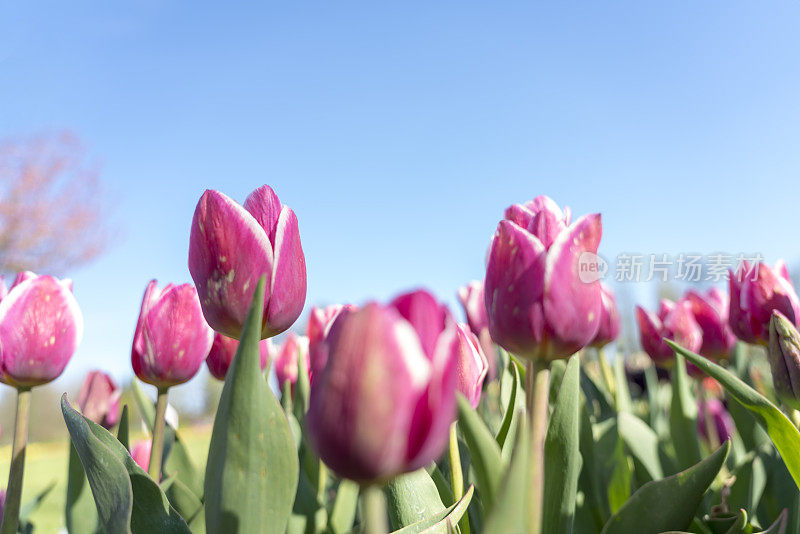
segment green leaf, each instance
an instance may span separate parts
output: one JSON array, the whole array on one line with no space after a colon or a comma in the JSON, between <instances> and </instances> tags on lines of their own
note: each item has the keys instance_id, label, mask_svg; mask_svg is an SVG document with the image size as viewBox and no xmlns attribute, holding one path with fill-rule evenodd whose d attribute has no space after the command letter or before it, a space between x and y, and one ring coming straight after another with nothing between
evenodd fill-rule
<instances>
[{"instance_id":1,"label":"green leaf","mask_svg":"<svg viewBox=\"0 0 800 534\"><path fill-rule=\"evenodd\" d=\"M179 479L173 475L171 485L164 491L172 505L186 522L191 524L199 513L202 512L203 504L197 495L193 492Z\"/></svg>"},{"instance_id":2,"label":"green leaf","mask_svg":"<svg viewBox=\"0 0 800 534\"><path fill-rule=\"evenodd\" d=\"M499 430L496 437L496 441L501 448L502 455L505 461L510 458L511 450L511 446L505 447L506 443L513 443L520 413L524 408L524 399L520 399L524 393L520 375L517 366L514 362L510 362L509 366L511 378L509 387L510 392L503 419Z\"/></svg>"},{"instance_id":3,"label":"green leaf","mask_svg":"<svg viewBox=\"0 0 800 534\"><path fill-rule=\"evenodd\" d=\"M466 511L472 498L474 490L474 486L469 486L464 495L457 503L434 515L396 531L392 534L449 534L459 521Z\"/></svg>"},{"instance_id":4,"label":"green leaf","mask_svg":"<svg viewBox=\"0 0 800 534\"><path fill-rule=\"evenodd\" d=\"M663 472L660 461L658 439L654 431L639 418L627 412L620 412L618 416L618 428L619 434L633 458L637 468L637 474L643 474L642 481L657 480L663 478Z\"/></svg>"},{"instance_id":5,"label":"green leaf","mask_svg":"<svg viewBox=\"0 0 800 534\"><path fill-rule=\"evenodd\" d=\"M190 533L186 523L170 505L168 499L159 486L135 463L126 449L115 437L102 427L82 416L70 406L64 394L61 402L62 412L75 449L82 463L96 503L100 525L103 531L112 532L150 533L154 532L175 533Z\"/></svg>"},{"instance_id":6,"label":"green leaf","mask_svg":"<svg viewBox=\"0 0 800 534\"><path fill-rule=\"evenodd\" d=\"M680 356L676 356L674 366L672 370L672 398L669 418L671 438L675 449L679 469L683 470L699 462L701 458L701 452L697 429L697 407L693 397L684 359Z\"/></svg>"},{"instance_id":7,"label":"green leaf","mask_svg":"<svg viewBox=\"0 0 800 534\"><path fill-rule=\"evenodd\" d=\"M609 515L615 513L627 501L631 494L631 482L633 474L623 441L619 434L616 419L608 419L594 425L593 432L596 440L594 447L598 473L597 476L598 498L602 495L608 496L606 502L602 502L602 512L603 524L605 523Z\"/></svg>"},{"instance_id":8,"label":"green leaf","mask_svg":"<svg viewBox=\"0 0 800 534\"><path fill-rule=\"evenodd\" d=\"M358 484L349 480L343 479L339 484L331 512L328 526L332 534L345 534L351 531L355 519L358 503L358 498L360 489Z\"/></svg>"},{"instance_id":9,"label":"green leaf","mask_svg":"<svg viewBox=\"0 0 800 534\"><path fill-rule=\"evenodd\" d=\"M784 414L772 403L733 374L716 364L668 340L668 344L679 354L688 359L704 372L718 381L735 398L754 415L756 419L766 430L785 463L796 485L800 488L800 432Z\"/></svg>"},{"instance_id":10,"label":"green leaf","mask_svg":"<svg viewBox=\"0 0 800 534\"><path fill-rule=\"evenodd\" d=\"M468 447L477 483L484 505L491 508L498 490L504 469L504 464L499 446L491 433L463 395L458 394L459 427L463 434Z\"/></svg>"},{"instance_id":11,"label":"green leaf","mask_svg":"<svg viewBox=\"0 0 800 534\"><path fill-rule=\"evenodd\" d=\"M420 469L413 472L404 474L396 477L385 486L384 491L386 495L387 509L390 521L390 526L394 531L415 523L439 513L446 509L434 482L425 469Z\"/></svg>"},{"instance_id":12,"label":"green leaf","mask_svg":"<svg viewBox=\"0 0 800 534\"><path fill-rule=\"evenodd\" d=\"M613 363L616 408L618 412L632 412L632 403L625 370L623 358L620 354L617 354Z\"/></svg>"},{"instance_id":13,"label":"green leaf","mask_svg":"<svg viewBox=\"0 0 800 534\"><path fill-rule=\"evenodd\" d=\"M74 445L70 441L69 446L68 473L65 518L67 531L71 534L93 534L97 531L98 523L98 516L91 490L86 477L83 466Z\"/></svg>"},{"instance_id":14,"label":"green leaf","mask_svg":"<svg viewBox=\"0 0 800 534\"><path fill-rule=\"evenodd\" d=\"M266 278L262 277L257 285L237 351L226 376L213 427L205 477L205 519L208 532L262 532L266 528L274 532L284 532L290 515L298 482L299 466L289 423L278 401L271 391L261 372L259 347Z\"/></svg>"},{"instance_id":15,"label":"green leaf","mask_svg":"<svg viewBox=\"0 0 800 534\"><path fill-rule=\"evenodd\" d=\"M303 423L309 406L310 390L310 385L308 373L305 367L304 358L298 357L297 362L298 369L293 402L294 415L300 423Z\"/></svg>"},{"instance_id":16,"label":"green leaf","mask_svg":"<svg viewBox=\"0 0 800 534\"><path fill-rule=\"evenodd\" d=\"M593 429L588 409L588 400L584 399L582 404L580 430L580 453L583 461L583 465L580 471L579 485L585 496L585 506L589 509L594 520L597 532L601 529L609 516L607 501L603 500L609 487L603 482L602 473L600 467L606 459L597 456L593 433ZM625 496L626 500L629 494Z\"/></svg>"},{"instance_id":17,"label":"green leaf","mask_svg":"<svg viewBox=\"0 0 800 534\"><path fill-rule=\"evenodd\" d=\"M735 481L731 487L727 502L734 508L742 508L746 510L756 510L759 504L767 483L767 476L763 461L759 455L751 451L735 469L732 473L735 477Z\"/></svg>"},{"instance_id":18,"label":"green leaf","mask_svg":"<svg viewBox=\"0 0 800 534\"><path fill-rule=\"evenodd\" d=\"M509 468L505 472L498 495L494 505L489 511L483 531L487 533L520 534L527 533L529 494L528 481L530 441L530 435L526 418L520 420Z\"/></svg>"},{"instance_id":19,"label":"green leaf","mask_svg":"<svg viewBox=\"0 0 800 534\"><path fill-rule=\"evenodd\" d=\"M578 356L574 355L570 359L563 376L550 420L545 442L545 479L543 532L571 533L573 529L577 488L581 460L579 447L580 441L580 364Z\"/></svg>"},{"instance_id":20,"label":"green leaf","mask_svg":"<svg viewBox=\"0 0 800 534\"><path fill-rule=\"evenodd\" d=\"M723 465L730 449L730 442L726 441L718 450L691 468L661 480L649 482L642 486L617 513L613 515L603 529L602 534L658 534L666 531L683 530L689 526L702 499L704 494L716 477Z\"/></svg>"},{"instance_id":21,"label":"green leaf","mask_svg":"<svg viewBox=\"0 0 800 534\"><path fill-rule=\"evenodd\" d=\"M130 452L129 435L129 413L128 406L126 403L123 407L119 422L117 429L117 440Z\"/></svg>"}]
</instances>

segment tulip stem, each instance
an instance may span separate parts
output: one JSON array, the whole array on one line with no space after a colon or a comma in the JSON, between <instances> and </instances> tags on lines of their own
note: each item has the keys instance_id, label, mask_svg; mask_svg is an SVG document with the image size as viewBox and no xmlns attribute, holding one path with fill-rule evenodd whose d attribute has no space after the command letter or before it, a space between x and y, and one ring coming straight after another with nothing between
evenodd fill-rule
<instances>
[{"instance_id":1,"label":"tulip stem","mask_svg":"<svg viewBox=\"0 0 800 534\"><path fill-rule=\"evenodd\" d=\"M148 469L148 473L153 480L159 483L162 464L162 458L164 445L165 419L167 404L167 398L168 388L158 388L155 418L153 430L151 452Z\"/></svg>"},{"instance_id":2,"label":"tulip stem","mask_svg":"<svg viewBox=\"0 0 800 534\"><path fill-rule=\"evenodd\" d=\"M463 497L464 491L464 486L460 455L458 443L457 430L457 422L451 424L450 430L448 454L448 458L450 470L451 486L455 504ZM459 522L461 534L469 534L470 532L468 515L465 513Z\"/></svg>"},{"instance_id":3,"label":"tulip stem","mask_svg":"<svg viewBox=\"0 0 800 534\"><path fill-rule=\"evenodd\" d=\"M362 487L362 515L364 527L363 534L386 534L389 532L386 501L382 488L376 485L368 485Z\"/></svg>"},{"instance_id":4,"label":"tulip stem","mask_svg":"<svg viewBox=\"0 0 800 534\"><path fill-rule=\"evenodd\" d=\"M17 388L17 406L13 440L12 455L2 525L0 529L1 534L16 534L18 527L22 488L26 446L28 435L28 427L30 408L30 388Z\"/></svg>"},{"instance_id":5,"label":"tulip stem","mask_svg":"<svg viewBox=\"0 0 800 534\"><path fill-rule=\"evenodd\" d=\"M531 453L529 467L529 504L528 526L527 533L532 534L540 534L542 528L544 484L544 446L547 429L549 401L549 369L547 360L538 359L528 362L526 374L526 392L528 413L532 431L531 438Z\"/></svg>"}]
</instances>

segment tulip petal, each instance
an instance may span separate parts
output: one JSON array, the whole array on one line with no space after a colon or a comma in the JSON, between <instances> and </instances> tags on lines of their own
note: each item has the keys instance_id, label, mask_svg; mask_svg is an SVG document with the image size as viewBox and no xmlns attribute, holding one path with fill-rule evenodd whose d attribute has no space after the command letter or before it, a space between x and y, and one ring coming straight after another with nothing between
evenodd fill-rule
<instances>
[{"instance_id":1,"label":"tulip petal","mask_svg":"<svg viewBox=\"0 0 800 534\"><path fill-rule=\"evenodd\" d=\"M243 206L256 220L259 224L266 232L269 238L270 242L274 243L280 212L281 214L281 203L271 187L267 185L263 185L251 193L244 202Z\"/></svg>"},{"instance_id":2,"label":"tulip petal","mask_svg":"<svg viewBox=\"0 0 800 534\"><path fill-rule=\"evenodd\" d=\"M423 290L417 290L397 296L390 304L405 319L413 326L418 335L424 351L429 359L433 358L439 336L443 332L450 317L448 311L436 299L430 292Z\"/></svg>"},{"instance_id":3,"label":"tulip petal","mask_svg":"<svg viewBox=\"0 0 800 534\"><path fill-rule=\"evenodd\" d=\"M287 206L282 206L277 225L274 244L274 258L270 296L264 319L262 337L272 337L288 329L297 319L302 311L306 298L307 284L305 260L300 240L297 218L292 210Z\"/></svg>"},{"instance_id":4,"label":"tulip petal","mask_svg":"<svg viewBox=\"0 0 800 534\"><path fill-rule=\"evenodd\" d=\"M558 215L552 211L546 210L542 210L537 213L531 221L527 228L529 232L533 233L542 242L546 249L549 249L557 237L566 227L563 218L560 214L560 209Z\"/></svg>"},{"instance_id":5,"label":"tulip petal","mask_svg":"<svg viewBox=\"0 0 800 534\"><path fill-rule=\"evenodd\" d=\"M543 321L542 300L544 288L546 250L537 238L512 222L504 220L499 223L491 245L484 286L485 294L485 306L488 314L491 337L500 345L511 352L523 356L535 356L543 337Z\"/></svg>"},{"instance_id":6,"label":"tulip petal","mask_svg":"<svg viewBox=\"0 0 800 534\"><path fill-rule=\"evenodd\" d=\"M668 345L662 340L663 326L660 319L654 314L644 309L640 306L636 306L636 318L639 329L640 337L640 343L645 351L651 358L656 363L663 366L671 362L672 351Z\"/></svg>"},{"instance_id":7,"label":"tulip petal","mask_svg":"<svg viewBox=\"0 0 800 534\"><path fill-rule=\"evenodd\" d=\"M602 233L601 218L599 214L582 216L571 226L558 236L547 255L545 278L544 311L551 343L549 358L568 357L586 345L594 338L599 326L601 315L601 288L598 280L587 283L580 279L579 272L581 255L586 252L596 254Z\"/></svg>"},{"instance_id":8,"label":"tulip petal","mask_svg":"<svg viewBox=\"0 0 800 534\"><path fill-rule=\"evenodd\" d=\"M0 303L0 341L4 371L7 379L16 386L33 386L52 381L60 375L74 353L83 335L83 317L72 293L51 276L28 278L14 286L6 297Z\"/></svg>"},{"instance_id":9,"label":"tulip petal","mask_svg":"<svg viewBox=\"0 0 800 534\"><path fill-rule=\"evenodd\" d=\"M241 206L219 191L207 190L198 202L192 222L189 253L189 268L196 285L206 320L216 330L231 337L238 338L245 320L254 288L262 275L267 275L267 294L269 294L273 267L273 249L267 234L252 215Z\"/></svg>"}]
</instances>

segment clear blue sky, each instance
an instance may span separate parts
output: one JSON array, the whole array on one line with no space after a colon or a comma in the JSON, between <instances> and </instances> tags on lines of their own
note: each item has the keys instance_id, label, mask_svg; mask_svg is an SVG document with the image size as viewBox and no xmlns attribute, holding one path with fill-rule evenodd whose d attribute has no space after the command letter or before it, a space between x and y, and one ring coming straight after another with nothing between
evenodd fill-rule
<instances>
[{"instance_id":1,"label":"clear blue sky","mask_svg":"<svg viewBox=\"0 0 800 534\"><path fill-rule=\"evenodd\" d=\"M481 276L487 243L505 206L545 193L580 213L603 212L602 254L759 251L769 259L799 260L798 217L800 161L800 2L692 1L665 2L397 2L275 3L254 7L195 2L133 2L123 5L84 2L0 3L0 137L69 127L81 136L102 168L121 236L104 258L72 274L86 321L85 342L67 371L74 376L96 365L128 377L130 343L142 292L148 280L188 282L187 255L189 228L195 203L205 188L217 188L242 201L251 189L267 182L298 215L308 268L308 304L386 298L407 287L426 285L450 302L459 284Z\"/></svg>"}]
</instances>

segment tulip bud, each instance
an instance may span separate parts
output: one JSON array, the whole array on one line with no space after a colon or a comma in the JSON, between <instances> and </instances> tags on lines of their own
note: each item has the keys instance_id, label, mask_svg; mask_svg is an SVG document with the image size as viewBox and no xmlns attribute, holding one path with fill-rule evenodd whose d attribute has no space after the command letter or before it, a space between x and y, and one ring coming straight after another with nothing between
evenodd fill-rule
<instances>
[{"instance_id":1,"label":"tulip bud","mask_svg":"<svg viewBox=\"0 0 800 534\"><path fill-rule=\"evenodd\" d=\"M614 340L618 337L620 328L620 319L613 292L607 285L601 283L601 319L597 333L590 345L596 348L601 348Z\"/></svg>"},{"instance_id":2,"label":"tulip bud","mask_svg":"<svg viewBox=\"0 0 800 534\"><path fill-rule=\"evenodd\" d=\"M729 320L732 331L740 340L750 343L769 344L769 322L773 310L777 310L796 325L800 318L800 302L790 279L784 261L778 261L773 270L763 262L753 266L744 261L741 269L736 272L731 272L729 277L730 295L730 311Z\"/></svg>"},{"instance_id":3,"label":"tulip bud","mask_svg":"<svg viewBox=\"0 0 800 534\"><path fill-rule=\"evenodd\" d=\"M218 380L224 381L228 370L239 346L239 341L219 333L215 332L213 342L209 353L206 359L206 365L211 375ZM259 345L261 370L264 371L268 363L272 345L270 339L266 339L261 341Z\"/></svg>"},{"instance_id":4,"label":"tulip bud","mask_svg":"<svg viewBox=\"0 0 800 534\"><path fill-rule=\"evenodd\" d=\"M298 378L298 361L303 361L307 374L310 370L309 359L309 339L305 336L299 336L293 332L289 332L282 346L276 351L275 362L275 371L278 382L281 387L288 381L293 388Z\"/></svg>"},{"instance_id":5,"label":"tulip bud","mask_svg":"<svg viewBox=\"0 0 800 534\"><path fill-rule=\"evenodd\" d=\"M208 190L203 194L196 208L191 228L189 258L189 270L196 285L206 320L217 332L239 339L256 284L262 275L266 275L267 281L261 338L272 337L288 329L301 314L306 295L306 274L305 261L300 241L297 219L290 207L283 205L270 187L265 185L251 193L242 206L218 191Z\"/></svg>"},{"instance_id":6,"label":"tulip bud","mask_svg":"<svg viewBox=\"0 0 800 534\"><path fill-rule=\"evenodd\" d=\"M146 471L148 471L151 453L152 444L151 440L141 440L135 444L131 451L131 457L140 467Z\"/></svg>"},{"instance_id":7,"label":"tulip bud","mask_svg":"<svg viewBox=\"0 0 800 534\"><path fill-rule=\"evenodd\" d=\"M598 330L601 318L601 290L599 280L581 279L580 262L596 255L602 231L600 214L583 216L569 226L569 215L563 213L548 197L539 197L524 205L512 206L506 213L506 220L501 221L491 243L485 281L485 304L492 339L508 351L527 358L552 360L569 357L593 340Z\"/></svg>"},{"instance_id":8,"label":"tulip bud","mask_svg":"<svg viewBox=\"0 0 800 534\"><path fill-rule=\"evenodd\" d=\"M324 368L327 361L327 355L324 344L322 343L327 335L334 321L343 310L355 311L357 307L348 303L347 305L333 305L323 308L313 307L310 313L308 322L307 333L309 344L310 377L313 381L314 374Z\"/></svg>"},{"instance_id":9,"label":"tulip bud","mask_svg":"<svg viewBox=\"0 0 800 534\"><path fill-rule=\"evenodd\" d=\"M134 372L140 380L160 388L165 388L186 382L194 376L208 355L213 341L213 332L204 320L196 290L189 284L177 285L169 284L162 290L158 289L156 281L148 283L143 299L140 313L134 336L132 351L132 364Z\"/></svg>"},{"instance_id":10,"label":"tulip bud","mask_svg":"<svg viewBox=\"0 0 800 534\"><path fill-rule=\"evenodd\" d=\"M5 381L17 387L32 387L52 381L60 375L76 350L83 333L83 318L77 303L71 291L71 281L58 279L46 275L38 276L32 273L20 273L6 296L0 302L0 357Z\"/></svg>"},{"instance_id":11,"label":"tulip bud","mask_svg":"<svg viewBox=\"0 0 800 534\"><path fill-rule=\"evenodd\" d=\"M696 352L702 345L702 332L692 313L690 303L686 301L681 301L674 303L665 299L661 301L658 314L651 313L637 305L636 315L640 333L640 341L643 348L656 365L666 368L671 368L674 362L674 350L664 341L663 337L672 340L690 351Z\"/></svg>"},{"instance_id":12,"label":"tulip bud","mask_svg":"<svg viewBox=\"0 0 800 534\"><path fill-rule=\"evenodd\" d=\"M728 325L729 303L728 296L717 288L713 288L705 293L699 293L691 290L687 292L685 299L690 303L694 317L702 331L702 344L699 350L701 355L714 360L728 359L736 343L736 338Z\"/></svg>"},{"instance_id":13,"label":"tulip bud","mask_svg":"<svg viewBox=\"0 0 800 534\"><path fill-rule=\"evenodd\" d=\"M487 359L489 366L488 375L490 379L494 379L497 375L497 354L489 330L488 318L485 305L485 298L483 281L472 281L468 285L461 287L458 291L458 296L466 315L467 321L471 330L478 339L482 350Z\"/></svg>"},{"instance_id":14,"label":"tulip bud","mask_svg":"<svg viewBox=\"0 0 800 534\"><path fill-rule=\"evenodd\" d=\"M471 332L466 324L458 324L457 329L457 340L458 345L456 362L457 390L465 396L474 409L476 408L480 400L484 381L489 369L489 363L483 352L476 336Z\"/></svg>"},{"instance_id":15,"label":"tulip bud","mask_svg":"<svg viewBox=\"0 0 800 534\"><path fill-rule=\"evenodd\" d=\"M782 402L795 409L800 409L800 334L794 325L782 314L777 310L772 313L770 325L769 357L774 388L776 393Z\"/></svg>"},{"instance_id":16,"label":"tulip bud","mask_svg":"<svg viewBox=\"0 0 800 534\"><path fill-rule=\"evenodd\" d=\"M361 482L383 482L397 475L427 465L441 454L447 442L455 410L457 335L455 325L450 321L432 345L432 326L426 326L422 334L394 307L371 303L356 311L342 310L323 342L329 359L312 383L309 409L306 421L310 439L321 459L341 476ZM420 318L435 310L424 311L411 299L401 299L399 305L414 318Z\"/></svg>"},{"instance_id":17,"label":"tulip bud","mask_svg":"<svg viewBox=\"0 0 800 534\"><path fill-rule=\"evenodd\" d=\"M697 424L698 432L704 439L709 440L711 439L708 433L706 409L709 415L719 443L723 443L732 437L735 427L732 418L725 408L723 403L719 399L711 398L705 401L705 403L698 402L698 413Z\"/></svg>"},{"instance_id":18,"label":"tulip bud","mask_svg":"<svg viewBox=\"0 0 800 534\"><path fill-rule=\"evenodd\" d=\"M92 371L87 374L78 397L78 405L81 412L84 416L107 429L111 429L119 421L120 413L119 403L122 391L113 379L107 374L101 371Z\"/></svg>"}]
</instances>

